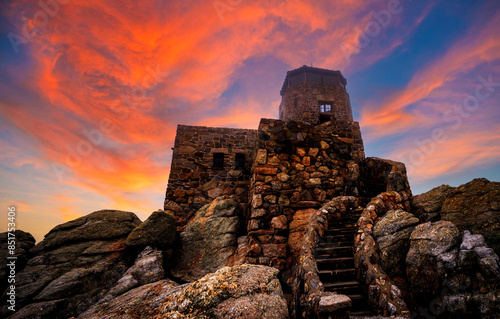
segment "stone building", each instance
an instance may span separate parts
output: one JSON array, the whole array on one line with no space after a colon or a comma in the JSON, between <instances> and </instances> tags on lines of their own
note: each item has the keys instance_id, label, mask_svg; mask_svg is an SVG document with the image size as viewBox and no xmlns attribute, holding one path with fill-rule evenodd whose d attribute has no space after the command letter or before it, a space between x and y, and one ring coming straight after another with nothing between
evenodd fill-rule
<instances>
[{"instance_id":1,"label":"stone building","mask_svg":"<svg viewBox=\"0 0 500 319\"><path fill-rule=\"evenodd\" d=\"M347 81L340 72L304 66L287 73L281 92L280 119L261 119L257 130L203 127L178 125L164 209L175 212L178 231L182 231L186 224L201 207L222 195L237 201L241 209L241 224L246 225L239 235L246 237L249 250L245 253L247 262L268 265L283 269L288 261L297 256L301 236L294 236L296 221L306 212L312 212L336 196L354 196L366 200L386 190L409 190L404 168L394 169L397 163L378 159L366 159L359 124L353 120L349 96L346 90Z\"/></svg>"},{"instance_id":2,"label":"stone building","mask_svg":"<svg viewBox=\"0 0 500 319\"><path fill-rule=\"evenodd\" d=\"M218 196L223 195L233 196L241 204L243 211L249 212L249 194L255 193L250 189L252 173L258 178L264 169L278 170L282 173L290 173L289 169L277 169L282 159L288 156L286 160L295 159L297 149L307 149L310 154L298 168L290 171L300 173L303 165L309 166L311 158L314 165L324 170L322 153L328 154L335 153L342 157L360 160L364 158L363 145L358 122L352 122L352 114L350 102L346 89L347 82L340 72L304 66L288 72L281 90L280 120L262 119L258 130L178 125L170 174L166 195L165 208L176 212L180 229L198 209ZM270 159L272 164L264 163L262 156L264 151ZM289 190L281 190L280 195L283 201L286 194L293 195ZM329 189L340 188L340 175L337 175L337 186L325 187ZM320 151L322 146L327 147L333 146L327 151ZM305 195L301 196L310 200L312 195ZM254 181L252 185L257 186L260 181ZM269 147L275 142L279 147ZM318 182L318 177L313 177L313 182ZM302 178L310 173L304 171ZM289 196L292 201L298 198ZM319 153L320 159L315 158Z\"/></svg>"}]
</instances>

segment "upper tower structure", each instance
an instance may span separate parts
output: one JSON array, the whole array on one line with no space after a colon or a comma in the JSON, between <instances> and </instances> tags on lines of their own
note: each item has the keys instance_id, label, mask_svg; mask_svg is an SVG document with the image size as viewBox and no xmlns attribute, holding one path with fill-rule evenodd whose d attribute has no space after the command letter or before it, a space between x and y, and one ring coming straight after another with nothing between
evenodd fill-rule
<instances>
[{"instance_id":1,"label":"upper tower structure","mask_svg":"<svg viewBox=\"0 0 500 319\"><path fill-rule=\"evenodd\" d=\"M288 71L281 92L282 100L279 111L280 119L285 121L294 120L307 122L313 124L323 123L331 120L344 121L353 121L350 99L346 89L347 81L339 71L310 67L305 65L297 69Z\"/></svg>"}]
</instances>

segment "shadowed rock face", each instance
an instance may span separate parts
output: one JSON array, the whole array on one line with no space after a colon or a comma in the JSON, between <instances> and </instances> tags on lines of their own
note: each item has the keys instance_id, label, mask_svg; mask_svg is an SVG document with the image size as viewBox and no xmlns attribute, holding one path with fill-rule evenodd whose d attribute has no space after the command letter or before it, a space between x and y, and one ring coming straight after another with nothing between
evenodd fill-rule
<instances>
[{"instance_id":1,"label":"shadowed rock face","mask_svg":"<svg viewBox=\"0 0 500 319\"><path fill-rule=\"evenodd\" d=\"M7 265L7 257L17 257L16 264L16 271L18 272L23 269L27 262L30 257L29 250L34 246L36 242L34 238L30 233L24 232L20 230L16 230L14 233L14 237L9 237L7 232L0 233L0 260L2 260L2 264L0 266L0 291L4 291L7 286L8 282L8 278L10 270ZM15 254L11 256L10 252L12 247L9 247L9 241L15 240Z\"/></svg>"},{"instance_id":2,"label":"shadowed rock face","mask_svg":"<svg viewBox=\"0 0 500 319\"><path fill-rule=\"evenodd\" d=\"M43 241L30 250L31 256L25 268L17 274L16 285L17 311L12 318L67 318L80 313L98 300L122 275L126 270L131 258L126 252L125 240L129 233L141 223L135 214L127 212L105 210L96 212L69 222L57 226L48 233ZM6 315L13 314L4 307L1 312ZM27 304L31 306L20 309Z\"/></svg>"},{"instance_id":3,"label":"shadowed rock face","mask_svg":"<svg viewBox=\"0 0 500 319\"><path fill-rule=\"evenodd\" d=\"M240 266L232 267L225 267L212 274L208 275L193 283L180 286L169 280L163 280L136 288L108 302L97 305L82 314L78 319L125 318L185 318L193 319L216 318L227 318L256 319L260 318L277 319L288 318L288 311L281 287L277 278L278 270L270 267L244 264Z\"/></svg>"},{"instance_id":4,"label":"shadowed rock face","mask_svg":"<svg viewBox=\"0 0 500 319\"><path fill-rule=\"evenodd\" d=\"M452 271L457 265L458 250L461 238L459 229L449 221L440 221L434 223L428 222L417 226L412 233L410 238L411 242L410 249L406 257L407 273L409 282L413 295L418 299L425 299L429 296L435 295L440 288L446 274Z\"/></svg>"},{"instance_id":5,"label":"shadowed rock face","mask_svg":"<svg viewBox=\"0 0 500 319\"><path fill-rule=\"evenodd\" d=\"M491 182L484 178L480 178L455 188L445 185L436 188L426 193L413 197L413 213L423 220L437 220L441 219L453 222L457 226L460 231L468 230L475 234L479 234L483 235L488 245L495 250L496 254L500 254L500 217L500 182Z\"/></svg>"},{"instance_id":6,"label":"shadowed rock face","mask_svg":"<svg viewBox=\"0 0 500 319\"><path fill-rule=\"evenodd\" d=\"M221 198L217 198L213 202L202 207L189 222L184 231L180 235L181 246L180 259L177 265L172 271L173 275L181 278L186 281L193 281L228 264L237 247L237 240L240 224L240 220L238 215L239 209L239 205L236 201Z\"/></svg>"},{"instance_id":7,"label":"shadowed rock face","mask_svg":"<svg viewBox=\"0 0 500 319\"><path fill-rule=\"evenodd\" d=\"M168 248L172 246L176 238L175 217L172 213L168 211L159 210L154 212L141 224L134 229L128 236L126 242L127 246L135 246L142 247L151 246L161 248Z\"/></svg>"},{"instance_id":8,"label":"shadowed rock face","mask_svg":"<svg viewBox=\"0 0 500 319\"><path fill-rule=\"evenodd\" d=\"M405 263L406 255L409 249L410 243L409 239L411 234L415 227L419 222L418 218L411 214L402 210L393 210L385 214L374 226L373 233L380 251L380 263L383 268L390 277L401 276L405 276Z\"/></svg>"}]
</instances>

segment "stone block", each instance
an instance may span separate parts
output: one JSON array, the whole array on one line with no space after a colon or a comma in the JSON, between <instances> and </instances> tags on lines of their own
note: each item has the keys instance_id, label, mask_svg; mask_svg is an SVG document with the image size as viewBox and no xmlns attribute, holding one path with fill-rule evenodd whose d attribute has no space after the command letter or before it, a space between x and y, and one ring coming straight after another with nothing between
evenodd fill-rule
<instances>
[{"instance_id":1,"label":"stone block","mask_svg":"<svg viewBox=\"0 0 500 319\"><path fill-rule=\"evenodd\" d=\"M286 244L265 244L267 245L262 245L262 252L263 256L271 258L286 258Z\"/></svg>"},{"instance_id":2,"label":"stone block","mask_svg":"<svg viewBox=\"0 0 500 319\"><path fill-rule=\"evenodd\" d=\"M286 230L288 227L288 219L285 215L281 215L279 216L273 217L271 221L271 228L277 229L280 230Z\"/></svg>"},{"instance_id":3,"label":"stone block","mask_svg":"<svg viewBox=\"0 0 500 319\"><path fill-rule=\"evenodd\" d=\"M277 167L259 166L255 168L255 172L256 174L265 175L276 175L278 171L278 169Z\"/></svg>"}]
</instances>

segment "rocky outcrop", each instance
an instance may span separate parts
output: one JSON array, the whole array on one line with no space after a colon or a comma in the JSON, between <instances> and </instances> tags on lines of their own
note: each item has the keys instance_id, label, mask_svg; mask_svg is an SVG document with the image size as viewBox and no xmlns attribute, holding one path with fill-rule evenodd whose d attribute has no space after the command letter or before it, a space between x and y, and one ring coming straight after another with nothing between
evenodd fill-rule
<instances>
[{"instance_id":1,"label":"rocky outcrop","mask_svg":"<svg viewBox=\"0 0 500 319\"><path fill-rule=\"evenodd\" d=\"M0 266L0 292L3 292L7 286L11 269L8 265L8 261L7 257L16 257L15 264L15 270L13 270L13 275L23 269L31 255L30 255L29 251L35 244L35 239L31 234L20 230L16 230L9 236L8 232L0 233L0 258L3 262ZM10 254L13 250L14 254Z\"/></svg>"},{"instance_id":2,"label":"rocky outcrop","mask_svg":"<svg viewBox=\"0 0 500 319\"><path fill-rule=\"evenodd\" d=\"M117 318L124 319L151 318L158 310L161 306L164 299L174 292L184 287L168 279L164 279L153 283L147 284L131 290L111 300L97 304L92 307L80 315L77 319L113 319Z\"/></svg>"},{"instance_id":3,"label":"rocky outcrop","mask_svg":"<svg viewBox=\"0 0 500 319\"><path fill-rule=\"evenodd\" d=\"M99 304L110 300L136 287L162 280L165 276L163 264L162 252L148 246L138 256L133 266L128 269L115 285L104 297L99 300Z\"/></svg>"},{"instance_id":4,"label":"rocky outcrop","mask_svg":"<svg viewBox=\"0 0 500 319\"><path fill-rule=\"evenodd\" d=\"M410 236L411 241L410 248L406 258L407 269L406 270L413 297L417 300L427 300L429 296L434 296L440 288L444 279L457 265L458 250L460 242L460 231L453 223L445 221L439 221L434 223L428 222L417 226Z\"/></svg>"},{"instance_id":5,"label":"rocky outcrop","mask_svg":"<svg viewBox=\"0 0 500 319\"><path fill-rule=\"evenodd\" d=\"M126 270L131 258L126 252L125 240L131 231L141 223L134 213L118 211L102 210L57 226L46 235L44 240L31 249L31 256L24 270L18 273L16 277L16 285L17 311L11 318L67 318L80 313L101 298L120 278ZM2 308L3 315L10 315L6 308Z\"/></svg>"},{"instance_id":6,"label":"rocky outcrop","mask_svg":"<svg viewBox=\"0 0 500 319\"><path fill-rule=\"evenodd\" d=\"M500 231L500 182L491 182L483 178L479 178L456 188L445 185L436 188L426 193L413 197L413 204L414 213L423 220L436 220L440 218L454 223L460 231L469 230L473 233L483 235L488 245L495 250L496 254L500 254L500 236L497 235Z\"/></svg>"},{"instance_id":7,"label":"rocky outcrop","mask_svg":"<svg viewBox=\"0 0 500 319\"><path fill-rule=\"evenodd\" d=\"M405 263L406 255L409 249L410 243L409 238L416 225L419 224L419 219L410 213L400 210L391 210L376 222L373 231L373 235L380 251L380 264L385 271L390 277L405 276Z\"/></svg>"},{"instance_id":8,"label":"rocky outcrop","mask_svg":"<svg viewBox=\"0 0 500 319\"><path fill-rule=\"evenodd\" d=\"M240 226L239 211L239 206L236 201L219 197L209 204L202 207L189 222L184 231L180 235L181 246L179 262L172 271L173 275L180 278L185 281L193 281L200 278L209 273L228 265L230 258L235 252L237 245L237 238Z\"/></svg>"},{"instance_id":9,"label":"rocky outcrop","mask_svg":"<svg viewBox=\"0 0 500 319\"><path fill-rule=\"evenodd\" d=\"M245 264L237 267L225 267L192 283L179 286L168 280L164 280L137 288L107 303L100 304L81 315L78 319L125 318L176 318L193 319L214 318L255 319L259 318L280 319L288 318L288 310L279 281L276 277L279 271L269 267Z\"/></svg>"},{"instance_id":10,"label":"rocky outcrop","mask_svg":"<svg viewBox=\"0 0 500 319\"><path fill-rule=\"evenodd\" d=\"M150 246L162 249L170 248L173 244L176 238L175 216L169 211L158 210L154 212L141 224L134 229L129 235L126 240L126 244L129 246L136 246L143 247Z\"/></svg>"},{"instance_id":11,"label":"rocky outcrop","mask_svg":"<svg viewBox=\"0 0 500 319\"><path fill-rule=\"evenodd\" d=\"M500 291L498 290L500 282L499 259L493 250L487 246L482 235L472 235L468 230L461 235L457 227L447 221L439 221L434 223L430 222L417 226L411 236L411 243L410 250L407 256L407 270L412 299L418 306L414 311L414 317L423 319L430 311L445 318L495 318L500 308Z\"/></svg>"}]
</instances>

